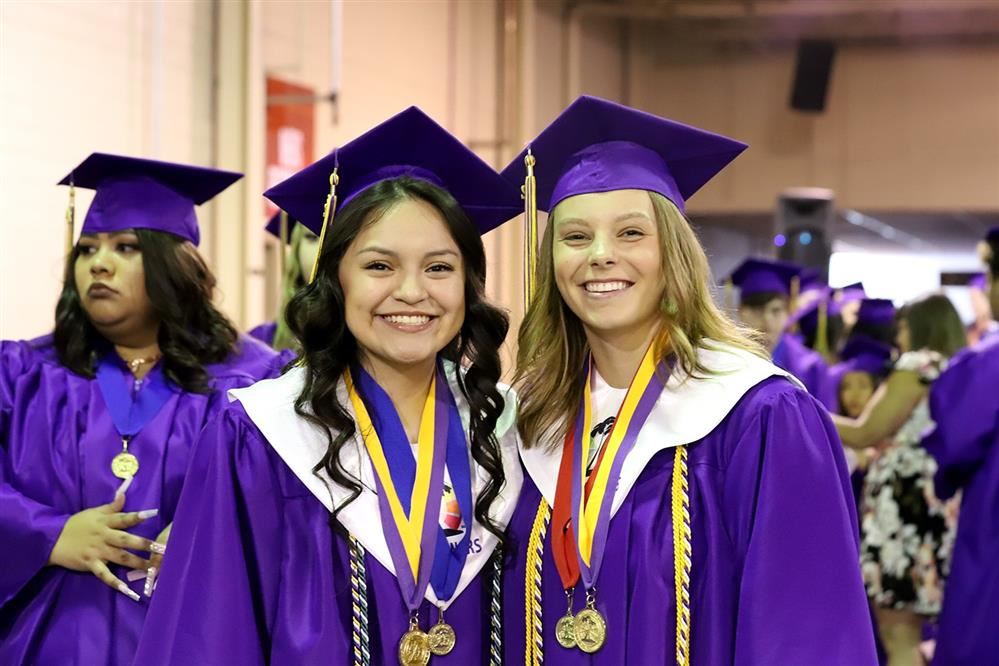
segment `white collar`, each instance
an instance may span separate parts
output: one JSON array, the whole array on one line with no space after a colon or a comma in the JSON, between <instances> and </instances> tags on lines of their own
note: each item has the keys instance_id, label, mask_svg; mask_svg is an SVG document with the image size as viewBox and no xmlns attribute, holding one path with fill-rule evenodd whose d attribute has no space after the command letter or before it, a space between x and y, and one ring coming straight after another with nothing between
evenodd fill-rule
<instances>
[{"instance_id":1,"label":"white collar","mask_svg":"<svg viewBox=\"0 0 999 666\"><path fill-rule=\"evenodd\" d=\"M671 376L638 436L634 447L624 461L614 495L611 511L613 516L623 503L644 468L659 451L698 441L711 433L725 418L745 393L769 377L782 376L801 386L800 382L788 373L769 362L743 350L727 345L712 343L713 349L698 348L699 359L713 374L705 378L683 377L676 373ZM528 474L550 505L554 504L558 473L562 452L562 440L560 435L553 441L543 441L529 449L521 448L521 456Z\"/></svg>"},{"instance_id":2,"label":"white collar","mask_svg":"<svg viewBox=\"0 0 999 666\"><path fill-rule=\"evenodd\" d=\"M330 512L349 498L349 490L333 482L325 472L314 473L313 468L326 453L327 439L323 431L294 412L294 404L304 385L305 369L297 366L279 378L261 381L249 387L229 391L229 400L239 400L249 417L291 470ZM373 471L369 456L357 434L341 450L340 460L344 468L361 480L362 493L338 514L339 520L376 560L394 575L395 571L382 527ZM517 454L519 439L515 426L516 396L512 389L502 384L498 387L507 404L497 423L496 436L500 446L506 482L490 508L490 516L500 529L505 529L514 511L524 478ZM498 540L473 517L464 517L470 529L472 545L454 594L447 603L439 603L431 587L427 586L426 597L431 603L447 608L474 579L487 562ZM445 370L466 431L469 427L469 407L456 381L455 366L446 363ZM473 461L472 497L476 497L488 479L488 474ZM337 388L339 402L354 415L342 380Z\"/></svg>"}]
</instances>

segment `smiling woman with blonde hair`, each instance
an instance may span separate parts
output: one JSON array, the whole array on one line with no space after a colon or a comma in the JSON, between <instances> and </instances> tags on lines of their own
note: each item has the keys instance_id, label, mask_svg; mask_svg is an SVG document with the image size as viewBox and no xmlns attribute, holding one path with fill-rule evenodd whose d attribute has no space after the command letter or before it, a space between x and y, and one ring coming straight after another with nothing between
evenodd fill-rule
<instances>
[{"instance_id":1,"label":"smiling woman with blonde hair","mask_svg":"<svg viewBox=\"0 0 999 666\"><path fill-rule=\"evenodd\" d=\"M551 214L540 248L535 295L521 329L516 386L520 393L521 456L529 476L509 529L518 559L504 581L506 662L574 664L876 664L857 559L856 520L841 446L822 407L787 374L764 359L762 348L719 312L711 299L707 257L683 214L685 201L746 148L739 142L595 98L583 97L570 106L503 173L516 181L529 165L525 193Z\"/></svg>"}]
</instances>

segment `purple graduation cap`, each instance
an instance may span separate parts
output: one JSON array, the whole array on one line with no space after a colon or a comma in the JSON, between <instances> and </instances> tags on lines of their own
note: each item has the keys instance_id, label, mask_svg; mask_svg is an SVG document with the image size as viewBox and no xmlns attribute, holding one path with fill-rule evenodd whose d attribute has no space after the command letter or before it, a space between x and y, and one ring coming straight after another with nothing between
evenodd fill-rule
<instances>
[{"instance_id":1,"label":"purple graduation cap","mask_svg":"<svg viewBox=\"0 0 999 666\"><path fill-rule=\"evenodd\" d=\"M729 277L732 283L740 289L740 300L748 296L765 293L781 295L786 297L790 296L792 280L802 272L799 267L789 263L770 259L758 258L749 258L737 267Z\"/></svg>"},{"instance_id":2,"label":"purple graduation cap","mask_svg":"<svg viewBox=\"0 0 999 666\"><path fill-rule=\"evenodd\" d=\"M576 195L627 189L645 190L661 194L683 211L687 200L742 152L748 146L735 140L596 97L580 96L545 129L501 172L509 181L518 185L524 182L526 154L529 149L535 160L537 209L550 211L562 200Z\"/></svg>"},{"instance_id":3,"label":"purple graduation cap","mask_svg":"<svg viewBox=\"0 0 999 666\"><path fill-rule=\"evenodd\" d=\"M861 300L861 302L857 317L857 324L861 325L878 327L885 326L889 326L893 324L896 316L896 308L891 300L883 299L868 299Z\"/></svg>"},{"instance_id":4,"label":"purple graduation cap","mask_svg":"<svg viewBox=\"0 0 999 666\"><path fill-rule=\"evenodd\" d=\"M837 288L835 297L838 302L845 303L860 301L866 298L866 292L862 282L858 282Z\"/></svg>"},{"instance_id":5,"label":"purple graduation cap","mask_svg":"<svg viewBox=\"0 0 999 666\"><path fill-rule=\"evenodd\" d=\"M787 327L790 328L797 324L801 332L807 337L812 337L816 334L819 323L820 307L825 307L827 318L839 315L841 311L841 304L831 299L832 291L826 288L819 296L800 308L789 317Z\"/></svg>"},{"instance_id":6,"label":"purple graduation cap","mask_svg":"<svg viewBox=\"0 0 999 666\"><path fill-rule=\"evenodd\" d=\"M330 190L331 174L337 169L338 181L336 186L337 208L341 209L359 194L381 181L407 176L432 183L447 191L457 200L482 234L523 213L519 191L451 134L414 105L394 116L266 191L264 195L293 218L318 235L322 233L325 202Z\"/></svg>"},{"instance_id":7,"label":"purple graduation cap","mask_svg":"<svg viewBox=\"0 0 999 666\"><path fill-rule=\"evenodd\" d=\"M147 229L170 233L197 245L201 239L194 207L211 199L242 177L240 173L190 165L94 152L58 184L96 190L96 194L86 215L81 233L97 233L121 231L127 229Z\"/></svg>"},{"instance_id":8,"label":"purple graduation cap","mask_svg":"<svg viewBox=\"0 0 999 666\"><path fill-rule=\"evenodd\" d=\"M840 354L841 362L830 368L830 375L836 387L838 387L844 376L851 372L864 372L880 378L886 375L889 371L892 354L892 348L887 345L865 336L856 336L845 345Z\"/></svg>"},{"instance_id":9,"label":"purple graduation cap","mask_svg":"<svg viewBox=\"0 0 999 666\"><path fill-rule=\"evenodd\" d=\"M280 210L268 220L265 229L267 232L279 240L281 240L281 217L284 212ZM284 240L290 244L291 235L294 228L297 223L293 218L287 215L286 239Z\"/></svg>"}]
</instances>

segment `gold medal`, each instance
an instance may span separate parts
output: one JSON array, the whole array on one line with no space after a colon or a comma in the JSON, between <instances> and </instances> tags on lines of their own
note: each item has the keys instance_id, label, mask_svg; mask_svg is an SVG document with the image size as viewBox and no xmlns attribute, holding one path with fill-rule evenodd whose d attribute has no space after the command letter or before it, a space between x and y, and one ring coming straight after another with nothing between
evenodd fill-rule
<instances>
[{"instance_id":1,"label":"gold medal","mask_svg":"<svg viewBox=\"0 0 999 666\"><path fill-rule=\"evenodd\" d=\"M570 613L559 619L555 628L555 635L558 642L562 647L569 649L576 647L575 626L574 627L575 620L574 616Z\"/></svg>"},{"instance_id":2,"label":"gold medal","mask_svg":"<svg viewBox=\"0 0 999 666\"><path fill-rule=\"evenodd\" d=\"M427 634L429 641L429 647L431 652L435 655L440 656L444 656L450 653L453 649L456 643L456 635L452 626L441 620L429 630Z\"/></svg>"},{"instance_id":3,"label":"gold medal","mask_svg":"<svg viewBox=\"0 0 999 666\"><path fill-rule=\"evenodd\" d=\"M124 479L130 478L136 474L139 468L139 460L125 449L114 457L111 462L111 469L113 473L117 478Z\"/></svg>"},{"instance_id":4,"label":"gold medal","mask_svg":"<svg viewBox=\"0 0 999 666\"><path fill-rule=\"evenodd\" d=\"M419 629L415 613L410 620L409 630L401 637L398 649L398 655L401 666L425 666L429 663L431 652L429 635Z\"/></svg>"},{"instance_id":5,"label":"gold medal","mask_svg":"<svg viewBox=\"0 0 999 666\"><path fill-rule=\"evenodd\" d=\"M607 626L604 618L596 609L588 607L578 613L575 617L573 623L574 636L578 647L584 652L593 653L600 649L605 643L607 632Z\"/></svg>"}]
</instances>

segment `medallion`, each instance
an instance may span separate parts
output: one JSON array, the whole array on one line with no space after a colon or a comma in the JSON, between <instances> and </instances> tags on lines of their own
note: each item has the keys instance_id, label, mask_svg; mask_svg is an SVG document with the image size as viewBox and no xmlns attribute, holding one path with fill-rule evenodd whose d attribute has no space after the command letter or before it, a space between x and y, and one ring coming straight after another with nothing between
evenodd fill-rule
<instances>
[{"instance_id":1,"label":"medallion","mask_svg":"<svg viewBox=\"0 0 999 666\"><path fill-rule=\"evenodd\" d=\"M558 642L562 647L569 649L576 647L575 626L574 628L575 619L572 614L567 614L558 620L555 629L555 635Z\"/></svg>"},{"instance_id":2,"label":"medallion","mask_svg":"<svg viewBox=\"0 0 999 666\"><path fill-rule=\"evenodd\" d=\"M607 627L604 617L594 607L588 607L577 613L574 619L573 626L576 643L580 650L587 653L593 653L600 649L606 641Z\"/></svg>"},{"instance_id":3,"label":"medallion","mask_svg":"<svg viewBox=\"0 0 999 666\"><path fill-rule=\"evenodd\" d=\"M139 463L137 457L125 450L115 456L111 462L111 469L115 477L122 479L126 479L134 476L137 472L139 468Z\"/></svg>"},{"instance_id":4,"label":"medallion","mask_svg":"<svg viewBox=\"0 0 999 666\"><path fill-rule=\"evenodd\" d=\"M398 651L398 655L401 666L425 666L429 663L431 654L430 641L428 635L420 630L416 627L411 627L403 636L400 641Z\"/></svg>"},{"instance_id":5,"label":"medallion","mask_svg":"<svg viewBox=\"0 0 999 666\"><path fill-rule=\"evenodd\" d=\"M440 620L437 624L431 627L427 634L428 635L430 651L435 655L440 656L444 656L450 653L453 649L456 643L456 634L452 626L442 620Z\"/></svg>"}]
</instances>

